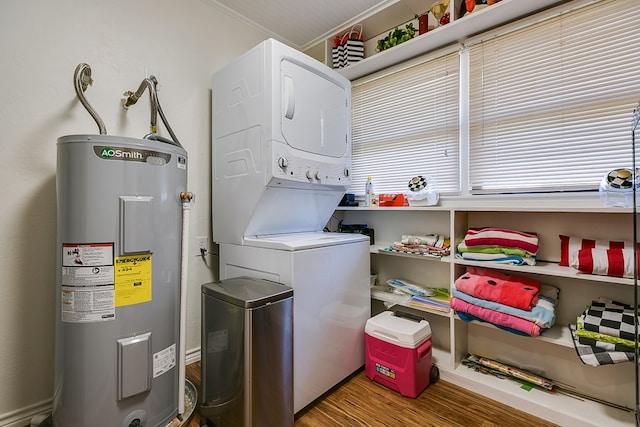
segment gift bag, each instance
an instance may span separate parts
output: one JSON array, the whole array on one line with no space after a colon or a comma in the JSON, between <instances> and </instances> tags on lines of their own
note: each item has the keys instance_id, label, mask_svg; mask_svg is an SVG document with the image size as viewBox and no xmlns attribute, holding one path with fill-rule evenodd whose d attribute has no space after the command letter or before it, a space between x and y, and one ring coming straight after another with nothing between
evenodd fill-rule
<instances>
[{"instance_id":1,"label":"gift bag","mask_svg":"<svg viewBox=\"0 0 640 427\"><path fill-rule=\"evenodd\" d=\"M341 68L345 65L343 64L344 56L345 44L343 44L343 38L346 37L346 33L344 36L336 36L334 39L334 45L332 49L332 62L334 70L335 69Z\"/></svg>"},{"instance_id":2,"label":"gift bag","mask_svg":"<svg viewBox=\"0 0 640 427\"><path fill-rule=\"evenodd\" d=\"M345 57L344 66L347 66L356 63L364 58L364 42L362 38L362 25L357 24L353 26L348 34L348 38L346 42L345 51ZM359 31L356 30L359 28Z\"/></svg>"},{"instance_id":3,"label":"gift bag","mask_svg":"<svg viewBox=\"0 0 640 427\"><path fill-rule=\"evenodd\" d=\"M334 45L332 49L332 60L333 68L341 68L359 61L364 58L364 42L362 39L362 26L359 24L355 24L350 30L350 31L341 36L336 36L334 39Z\"/></svg>"}]
</instances>

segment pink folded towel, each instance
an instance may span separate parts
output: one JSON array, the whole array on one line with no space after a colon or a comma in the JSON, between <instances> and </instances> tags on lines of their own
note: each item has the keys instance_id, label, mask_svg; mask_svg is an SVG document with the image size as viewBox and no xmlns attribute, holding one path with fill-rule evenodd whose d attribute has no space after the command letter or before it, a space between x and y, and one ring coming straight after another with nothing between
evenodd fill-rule
<instances>
[{"instance_id":1,"label":"pink folded towel","mask_svg":"<svg viewBox=\"0 0 640 427\"><path fill-rule=\"evenodd\" d=\"M524 333L531 336L539 336L541 331L540 326L530 321L505 313L500 312L474 305L457 298L453 297L450 300L450 305L454 310L470 314L478 318L496 325L504 326Z\"/></svg>"}]
</instances>

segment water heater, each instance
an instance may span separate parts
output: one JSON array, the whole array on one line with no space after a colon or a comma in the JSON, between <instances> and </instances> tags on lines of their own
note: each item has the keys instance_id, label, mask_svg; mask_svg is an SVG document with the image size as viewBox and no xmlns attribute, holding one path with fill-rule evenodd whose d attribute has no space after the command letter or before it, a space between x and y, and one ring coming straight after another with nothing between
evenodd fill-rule
<instances>
[{"instance_id":1,"label":"water heater","mask_svg":"<svg viewBox=\"0 0 640 427\"><path fill-rule=\"evenodd\" d=\"M55 386L52 424L57 427L100 426L118 427L165 426L178 414L178 373L182 208L180 193L187 190L187 155L185 150L172 144L148 140L102 135L72 135L59 138L57 145L57 301Z\"/></svg>"}]
</instances>

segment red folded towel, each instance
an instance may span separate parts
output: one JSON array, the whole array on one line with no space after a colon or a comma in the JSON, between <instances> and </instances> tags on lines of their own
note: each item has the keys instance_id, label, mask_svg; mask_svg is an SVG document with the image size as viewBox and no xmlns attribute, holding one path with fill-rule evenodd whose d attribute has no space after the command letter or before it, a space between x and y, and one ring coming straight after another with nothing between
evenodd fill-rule
<instances>
[{"instance_id":1,"label":"red folded towel","mask_svg":"<svg viewBox=\"0 0 640 427\"><path fill-rule=\"evenodd\" d=\"M478 298L499 303L513 307L529 311L534 307L537 302L541 284L539 281L496 271L477 267L467 267L467 272L455 280L455 287L459 291Z\"/></svg>"}]
</instances>

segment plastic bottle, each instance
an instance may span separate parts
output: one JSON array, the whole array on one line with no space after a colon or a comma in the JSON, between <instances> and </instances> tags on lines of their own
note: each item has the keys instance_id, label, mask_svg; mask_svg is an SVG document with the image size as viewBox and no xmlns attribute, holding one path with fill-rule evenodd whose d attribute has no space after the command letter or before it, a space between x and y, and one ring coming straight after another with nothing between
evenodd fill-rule
<instances>
[{"instance_id":1,"label":"plastic bottle","mask_svg":"<svg viewBox=\"0 0 640 427\"><path fill-rule=\"evenodd\" d=\"M371 177L367 177L367 180L365 186L365 202L364 206L368 207L372 206L372 202L374 195L374 185Z\"/></svg>"}]
</instances>

